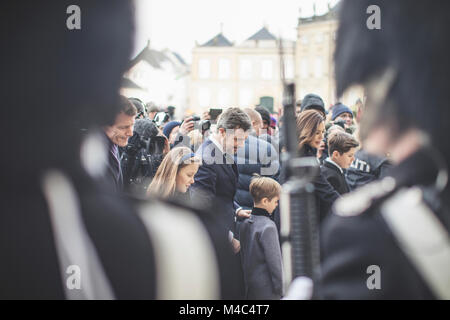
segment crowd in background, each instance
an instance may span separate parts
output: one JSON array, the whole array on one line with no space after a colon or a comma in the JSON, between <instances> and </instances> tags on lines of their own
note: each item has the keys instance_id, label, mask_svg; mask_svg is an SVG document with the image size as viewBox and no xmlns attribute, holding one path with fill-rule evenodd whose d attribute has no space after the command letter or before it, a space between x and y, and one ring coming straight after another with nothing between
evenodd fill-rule
<instances>
[{"instance_id":1,"label":"crowd in background","mask_svg":"<svg viewBox=\"0 0 450 320\"><path fill-rule=\"evenodd\" d=\"M284 141L283 115L270 113L268 109L261 106L242 108L209 109L200 116L192 115L178 121L174 118L174 106L162 111L151 103L145 104L137 98L122 98L122 110L116 117L116 122L105 130L112 148L109 161L110 173L109 179L119 191L132 197L145 198L150 197L181 202L194 207L203 204L218 203L223 210L217 214L227 232L230 245L242 270L237 277L243 284L243 298L282 298L282 265L279 239L280 223L280 212L278 206L282 185L286 180L287 167L282 160L286 149ZM360 117L364 107L360 99L357 103L355 112L345 105L338 102L327 110L321 96L309 94L296 103L296 127L299 155L316 158L320 170L313 179L318 221L323 222L329 213L334 202L344 194L386 175L389 164L388 157L381 158L364 152L358 138L359 124L356 115ZM122 140L110 133L124 131ZM256 248L261 247L266 248L259 252Z\"/></svg>"},{"instance_id":2,"label":"crowd in background","mask_svg":"<svg viewBox=\"0 0 450 320\"><path fill-rule=\"evenodd\" d=\"M450 299L449 190L448 177L450 150L447 138L450 64L448 59L449 1L424 1L344 0L340 11L335 53L336 95L341 97L352 85L363 84L368 98L354 111L339 102L327 109L319 96L310 94L297 103L296 130L284 133L289 119L260 107L247 106L205 110L202 115L190 115L183 119L173 119L174 106L163 110L135 99L118 96L121 82L129 63L134 35L134 11L130 2L119 0L77 1L83 12L81 30L67 30L64 20L70 1L42 2L35 6L21 1L2 2L0 14L2 50L2 91L0 125L6 134L0 168L0 299L277 299L286 297L280 241L279 201L282 207L283 184L291 176L285 160L286 140L295 139L299 155L310 157L321 167L312 178L320 228L320 279L314 283L314 295L302 294L304 298L343 299ZM375 4L383 11L382 30L367 29L367 8Z\"/></svg>"}]
</instances>

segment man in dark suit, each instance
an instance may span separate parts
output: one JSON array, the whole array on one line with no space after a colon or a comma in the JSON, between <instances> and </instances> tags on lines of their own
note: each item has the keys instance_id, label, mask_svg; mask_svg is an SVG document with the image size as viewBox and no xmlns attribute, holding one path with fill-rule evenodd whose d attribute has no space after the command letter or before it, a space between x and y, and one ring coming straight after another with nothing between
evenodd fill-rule
<instances>
[{"instance_id":1,"label":"man in dark suit","mask_svg":"<svg viewBox=\"0 0 450 320\"><path fill-rule=\"evenodd\" d=\"M331 156L325 159L324 163L321 167L321 171L324 177L340 195L350 192L350 189L347 183L344 170L349 168L354 159L354 155L359 144L354 137L347 133L343 132L336 132L329 137L328 146Z\"/></svg>"},{"instance_id":2,"label":"man in dark suit","mask_svg":"<svg viewBox=\"0 0 450 320\"><path fill-rule=\"evenodd\" d=\"M103 129L107 139L108 151L108 160L107 169L105 175L105 179L108 184L117 191L123 191L123 176L120 163L119 147L126 147L128 143L129 138L133 136L133 131L137 109L128 99L123 96L120 96L119 112L116 116L113 124L109 126L105 126Z\"/></svg>"},{"instance_id":3,"label":"man in dark suit","mask_svg":"<svg viewBox=\"0 0 450 320\"><path fill-rule=\"evenodd\" d=\"M212 133L199 149L197 153L202 159L202 163L195 177L195 183L190 187L191 200L198 205L211 205L215 203L214 210L220 210L221 218L224 228L226 228L228 238L236 254L239 250L239 241L234 238L235 232L234 228L235 220L235 215L246 217L250 216L248 210L243 210L234 201L239 175L236 163L234 161L234 156L239 148L243 146L248 136L248 131L251 127L251 122L247 114L238 108L230 108L221 114L217 124L216 132Z\"/></svg>"}]
</instances>

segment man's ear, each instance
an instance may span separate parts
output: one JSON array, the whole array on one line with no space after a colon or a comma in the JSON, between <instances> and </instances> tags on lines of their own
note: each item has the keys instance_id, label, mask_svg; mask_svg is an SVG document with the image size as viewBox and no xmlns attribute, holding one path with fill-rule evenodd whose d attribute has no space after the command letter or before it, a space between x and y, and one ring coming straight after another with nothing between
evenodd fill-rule
<instances>
[{"instance_id":1,"label":"man's ear","mask_svg":"<svg viewBox=\"0 0 450 320\"><path fill-rule=\"evenodd\" d=\"M222 136L224 136L226 132L227 131L223 128L219 128L218 131L218 133Z\"/></svg>"}]
</instances>

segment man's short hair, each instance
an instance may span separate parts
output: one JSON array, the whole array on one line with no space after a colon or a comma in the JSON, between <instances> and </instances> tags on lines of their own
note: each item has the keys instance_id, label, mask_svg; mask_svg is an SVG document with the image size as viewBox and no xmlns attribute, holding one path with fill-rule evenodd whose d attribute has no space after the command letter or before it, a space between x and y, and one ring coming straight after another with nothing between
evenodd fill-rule
<instances>
[{"instance_id":1,"label":"man's short hair","mask_svg":"<svg viewBox=\"0 0 450 320\"><path fill-rule=\"evenodd\" d=\"M120 96L120 102L119 109L120 113L123 113L128 116L136 116L137 114L137 109L130 100L123 96Z\"/></svg>"},{"instance_id":2,"label":"man's short hair","mask_svg":"<svg viewBox=\"0 0 450 320\"><path fill-rule=\"evenodd\" d=\"M263 198L267 198L271 200L276 197L279 197L281 192L281 187L279 183L273 179L268 177L264 177L256 176L251 181L249 189L251 195L255 203L260 203Z\"/></svg>"},{"instance_id":3,"label":"man's short hair","mask_svg":"<svg viewBox=\"0 0 450 320\"><path fill-rule=\"evenodd\" d=\"M270 111L266 108L262 106L259 106L255 108L255 112L256 111L260 113L264 123L270 126L271 118Z\"/></svg>"},{"instance_id":4,"label":"man's short hair","mask_svg":"<svg viewBox=\"0 0 450 320\"><path fill-rule=\"evenodd\" d=\"M241 109L236 107L232 107L225 110L220 116L217 123L217 130L221 128L228 129L242 129L245 131L249 130L252 126L249 116Z\"/></svg>"},{"instance_id":5,"label":"man's short hair","mask_svg":"<svg viewBox=\"0 0 450 320\"><path fill-rule=\"evenodd\" d=\"M152 102L148 102L146 105L146 110L147 108L148 113L155 112L159 112L160 110L158 106Z\"/></svg>"},{"instance_id":6,"label":"man's short hair","mask_svg":"<svg viewBox=\"0 0 450 320\"><path fill-rule=\"evenodd\" d=\"M257 122L260 121L262 122L262 118L260 114L260 113L255 110L251 108L245 108L243 111L249 116L251 121L253 122L253 121Z\"/></svg>"},{"instance_id":7,"label":"man's short hair","mask_svg":"<svg viewBox=\"0 0 450 320\"><path fill-rule=\"evenodd\" d=\"M328 140L329 154L332 155L334 151L338 151L341 155L349 151L353 148L357 148L359 145L358 141L351 135L345 132L335 131L330 136Z\"/></svg>"}]
</instances>

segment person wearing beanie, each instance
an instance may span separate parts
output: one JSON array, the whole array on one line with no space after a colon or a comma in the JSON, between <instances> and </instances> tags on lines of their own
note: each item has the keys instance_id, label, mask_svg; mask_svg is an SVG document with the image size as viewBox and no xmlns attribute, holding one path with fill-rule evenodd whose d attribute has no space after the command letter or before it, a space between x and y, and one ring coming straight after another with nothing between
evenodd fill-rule
<instances>
[{"instance_id":1,"label":"person wearing beanie","mask_svg":"<svg viewBox=\"0 0 450 320\"><path fill-rule=\"evenodd\" d=\"M277 125L277 119L275 117L271 116L270 126L272 129L276 129Z\"/></svg>"},{"instance_id":2,"label":"person wearing beanie","mask_svg":"<svg viewBox=\"0 0 450 320\"><path fill-rule=\"evenodd\" d=\"M175 128L179 127L181 124L180 122L176 121L173 121L169 122L164 126L163 133L169 140L170 143L170 137L172 133L175 134L176 134L177 130L174 132L173 132Z\"/></svg>"},{"instance_id":3,"label":"person wearing beanie","mask_svg":"<svg viewBox=\"0 0 450 320\"><path fill-rule=\"evenodd\" d=\"M353 113L349 107L339 102L332 108L332 121L343 120L345 124L345 128L349 128L353 123Z\"/></svg>"},{"instance_id":4,"label":"person wearing beanie","mask_svg":"<svg viewBox=\"0 0 450 320\"><path fill-rule=\"evenodd\" d=\"M320 112L325 119L326 115L326 112L324 103L322 98L319 96L315 94L308 94L301 100L300 111L301 112L312 109L316 110Z\"/></svg>"}]
</instances>

